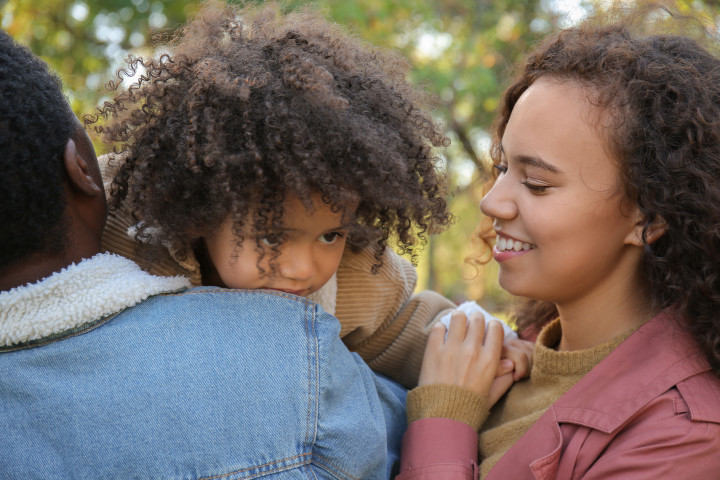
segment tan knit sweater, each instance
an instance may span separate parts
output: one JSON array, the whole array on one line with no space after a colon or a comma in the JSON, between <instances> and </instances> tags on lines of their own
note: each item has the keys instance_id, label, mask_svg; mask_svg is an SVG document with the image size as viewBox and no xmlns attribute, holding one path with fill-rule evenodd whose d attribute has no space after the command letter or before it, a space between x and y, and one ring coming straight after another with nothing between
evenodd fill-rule
<instances>
[{"instance_id":1,"label":"tan knit sweater","mask_svg":"<svg viewBox=\"0 0 720 480\"><path fill-rule=\"evenodd\" d=\"M425 291L413 296L418 276L413 266L405 259L388 249L383 256L383 265L376 274L371 274L371 267L376 262L373 252L368 249L355 253L348 248L343 255L337 273L327 285L310 297L339 319L341 326L341 337L350 350L358 353L371 368L390 377L408 388L416 387L425 346L431 325L451 309L456 305L436 292ZM127 213L117 212L109 214L103 239L103 249L132 259L148 272L162 276L184 275L195 285L201 285L200 267L192 252L185 252L181 255L166 250L151 263L144 260L138 252L139 242L127 234L135 223ZM99 159L107 190L112 174L107 164L107 155Z\"/></svg>"},{"instance_id":2,"label":"tan knit sweater","mask_svg":"<svg viewBox=\"0 0 720 480\"><path fill-rule=\"evenodd\" d=\"M561 327L559 319L544 327L535 345L533 362L530 377L515 384L508 393L489 412L480 396L462 388L443 385L430 385L417 388L408 395L408 422L425 417L443 417L465 422L480 430L479 441L480 476L484 477L504 454L540 417L549 407L636 330L626 332L609 342L589 349L569 352L559 352L555 350L561 339Z\"/></svg>"}]
</instances>

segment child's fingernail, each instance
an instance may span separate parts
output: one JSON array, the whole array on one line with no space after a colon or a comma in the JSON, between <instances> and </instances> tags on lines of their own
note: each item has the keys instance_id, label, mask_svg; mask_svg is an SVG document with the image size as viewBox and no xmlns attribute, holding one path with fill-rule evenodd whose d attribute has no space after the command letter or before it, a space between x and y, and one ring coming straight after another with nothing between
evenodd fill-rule
<instances>
[{"instance_id":1,"label":"child's fingernail","mask_svg":"<svg viewBox=\"0 0 720 480\"><path fill-rule=\"evenodd\" d=\"M514 364L512 360L507 359L503 359L502 361L501 359L501 367L503 367L505 369L510 369L514 367Z\"/></svg>"}]
</instances>

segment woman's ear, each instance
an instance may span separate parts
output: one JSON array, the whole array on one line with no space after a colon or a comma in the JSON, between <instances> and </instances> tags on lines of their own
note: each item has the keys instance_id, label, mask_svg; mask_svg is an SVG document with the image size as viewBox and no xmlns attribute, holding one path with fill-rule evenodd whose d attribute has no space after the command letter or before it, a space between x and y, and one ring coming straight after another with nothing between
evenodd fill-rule
<instances>
[{"instance_id":1,"label":"woman's ear","mask_svg":"<svg viewBox=\"0 0 720 480\"><path fill-rule=\"evenodd\" d=\"M635 225L634 229L626 239L626 243L633 245L642 247L651 244L661 237L667 230L667 223L660 216L656 216L645 232L645 241L643 241L643 231L646 226L646 219L644 215L639 215L639 219Z\"/></svg>"},{"instance_id":2,"label":"woman's ear","mask_svg":"<svg viewBox=\"0 0 720 480\"><path fill-rule=\"evenodd\" d=\"M65 167L70 183L72 189L83 193L90 196L101 194L103 190L91 175L88 161L80 154L74 140L69 138L65 147L63 159Z\"/></svg>"}]
</instances>

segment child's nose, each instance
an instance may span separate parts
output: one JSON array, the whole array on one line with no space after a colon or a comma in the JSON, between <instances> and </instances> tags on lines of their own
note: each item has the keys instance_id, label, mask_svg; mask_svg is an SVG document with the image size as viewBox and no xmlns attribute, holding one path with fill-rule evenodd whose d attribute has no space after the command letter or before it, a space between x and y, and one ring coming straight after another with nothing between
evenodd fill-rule
<instances>
[{"instance_id":1,"label":"child's nose","mask_svg":"<svg viewBox=\"0 0 720 480\"><path fill-rule=\"evenodd\" d=\"M484 196L480 203L480 210L487 216L502 219L511 219L517 216L518 210L512 194L511 188L509 188L507 177L504 176L497 179L491 190Z\"/></svg>"},{"instance_id":2,"label":"child's nose","mask_svg":"<svg viewBox=\"0 0 720 480\"><path fill-rule=\"evenodd\" d=\"M285 251L281 259L281 265L280 269L281 273L285 278L303 281L311 278L315 270L313 258L311 252L306 249L300 248L292 248Z\"/></svg>"}]
</instances>

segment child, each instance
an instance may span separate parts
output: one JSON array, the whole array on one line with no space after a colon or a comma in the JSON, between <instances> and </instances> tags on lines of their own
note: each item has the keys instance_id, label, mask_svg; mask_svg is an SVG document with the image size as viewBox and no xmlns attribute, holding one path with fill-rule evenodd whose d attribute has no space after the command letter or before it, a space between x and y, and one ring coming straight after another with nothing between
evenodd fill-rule
<instances>
[{"instance_id":1,"label":"child","mask_svg":"<svg viewBox=\"0 0 720 480\"><path fill-rule=\"evenodd\" d=\"M407 64L399 56L370 47L310 13L279 15L273 5L258 10L208 6L166 48L169 53L155 60L130 59L129 70L140 75L134 85L118 94L87 121L119 150L106 158L112 210L104 240L106 249L139 260L138 241L155 248L144 265L154 274L186 274L194 283L239 288L271 288L314 298L341 320L343 341L373 368L408 386L415 386L429 325L437 315L455 306L439 295L427 291L411 299L416 277L413 266L386 247L390 241L409 254L427 232L436 232L450 223L435 148L449 142L428 112L421 109L423 97L406 82ZM110 119L105 125L96 124L102 118Z\"/></svg>"},{"instance_id":2,"label":"child","mask_svg":"<svg viewBox=\"0 0 720 480\"><path fill-rule=\"evenodd\" d=\"M489 479L587 479L716 478L720 462L720 198L720 59L686 37L673 35L639 36L620 24L608 27L582 26L555 34L533 52L515 82L507 89L500 110L493 155L498 177L480 207L493 220L497 239L492 254L500 266L499 283L511 293L554 304L556 318L539 332L530 379L515 384L491 413L487 412L499 395L492 390L501 337L492 327L483 346L483 323L451 323L446 343L442 327L430 336L419 387L408 396L408 427L401 479L412 479L430 471L443 478L471 478L477 451L479 428L480 476ZM462 345L474 354L474 358L449 357Z\"/></svg>"}]
</instances>

